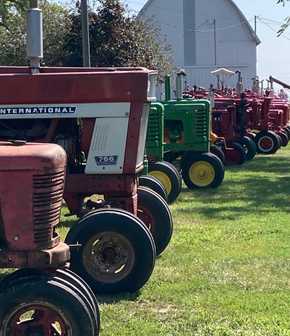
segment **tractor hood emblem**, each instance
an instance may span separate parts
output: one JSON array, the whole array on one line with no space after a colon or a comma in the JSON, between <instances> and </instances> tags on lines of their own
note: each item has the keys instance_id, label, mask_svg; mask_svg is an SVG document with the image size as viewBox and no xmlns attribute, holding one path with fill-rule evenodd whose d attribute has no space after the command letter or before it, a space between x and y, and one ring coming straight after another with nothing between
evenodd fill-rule
<instances>
[{"instance_id":1,"label":"tractor hood emblem","mask_svg":"<svg viewBox=\"0 0 290 336\"><path fill-rule=\"evenodd\" d=\"M17 115L22 114L26 115L35 114L72 114L76 113L77 108L73 106L50 106L52 107L46 106L33 106L29 107L0 107L0 115Z\"/></svg>"}]
</instances>

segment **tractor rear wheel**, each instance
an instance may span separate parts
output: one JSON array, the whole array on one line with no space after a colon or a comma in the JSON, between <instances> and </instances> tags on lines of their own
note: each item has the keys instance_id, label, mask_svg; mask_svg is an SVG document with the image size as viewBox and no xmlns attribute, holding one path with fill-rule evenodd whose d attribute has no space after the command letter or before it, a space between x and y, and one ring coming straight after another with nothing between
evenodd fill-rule
<instances>
[{"instance_id":1,"label":"tractor rear wheel","mask_svg":"<svg viewBox=\"0 0 290 336\"><path fill-rule=\"evenodd\" d=\"M246 154L246 160L249 161L253 159L257 153L257 147L255 143L250 137L245 136L238 140L238 143L242 145L244 147Z\"/></svg>"},{"instance_id":2,"label":"tractor rear wheel","mask_svg":"<svg viewBox=\"0 0 290 336\"><path fill-rule=\"evenodd\" d=\"M290 126L286 126L285 129L287 129L289 132L290 135Z\"/></svg>"},{"instance_id":3,"label":"tractor rear wheel","mask_svg":"<svg viewBox=\"0 0 290 336\"><path fill-rule=\"evenodd\" d=\"M257 147L258 152L262 154L273 154L277 152L277 151L280 147L280 143L279 136L275 133L272 131L260 131L256 136L255 140Z\"/></svg>"},{"instance_id":4,"label":"tractor rear wheel","mask_svg":"<svg viewBox=\"0 0 290 336\"><path fill-rule=\"evenodd\" d=\"M158 194L160 196L167 202L167 194L165 189L161 182L155 177L153 176L147 175L143 175L139 177L139 186L148 188L152 190Z\"/></svg>"},{"instance_id":5,"label":"tractor rear wheel","mask_svg":"<svg viewBox=\"0 0 290 336\"><path fill-rule=\"evenodd\" d=\"M285 147L287 146L289 142L289 138L286 132L282 131L281 131L277 133L281 138L281 144L284 148Z\"/></svg>"},{"instance_id":6,"label":"tractor rear wheel","mask_svg":"<svg viewBox=\"0 0 290 336\"><path fill-rule=\"evenodd\" d=\"M221 160L224 165L225 162L225 155L222 149L218 146L214 144L211 144L210 148L210 152L215 155Z\"/></svg>"},{"instance_id":7,"label":"tractor rear wheel","mask_svg":"<svg viewBox=\"0 0 290 336\"><path fill-rule=\"evenodd\" d=\"M256 133L247 131L246 134L246 136L253 140L254 141L255 141Z\"/></svg>"},{"instance_id":8,"label":"tractor rear wheel","mask_svg":"<svg viewBox=\"0 0 290 336\"><path fill-rule=\"evenodd\" d=\"M207 187L215 188L219 186L222 182L224 178L224 166L221 160L215 155L211 153L201 153L187 152L182 159L181 165L182 169L182 176L185 183L189 189L202 188L209 188Z\"/></svg>"},{"instance_id":9,"label":"tractor rear wheel","mask_svg":"<svg viewBox=\"0 0 290 336\"><path fill-rule=\"evenodd\" d=\"M6 276L0 283L0 293L11 287L26 282L30 282L42 280L56 280L57 282L66 286L80 297L86 305L93 321L96 321L96 323L94 335L97 335L100 328L100 314L97 300L94 294L91 289L84 281L84 280L67 268L63 269L46 269L48 270L32 269L27 268L25 269L20 269Z\"/></svg>"},{"instance_id":10,"label":"tractor rear wheel","mask_svg":"<svg viewBox=\"0 0 290 336\"><path fill-rule=\"evenodd\" d=\"M288 136L289 140L290 138L290 128L288 127L284 127L283 129L283 133L284 131Z\"/></svg>"},{"instance_id":11,"label":"tractor rear wheel","mask_svg":"<svg viewBox=\"0 0 290 336\"><path fill-rule=\"evenodd\" d=\"M138 216L145 224L150 231L153 237L155 243L156 249L156 254L159 255L165 250L169 243L171 239L173 231L173 226L171 213L169 208L166 202L156 193L150 189L143 187L138 187Z\"/></svg>"},{"instance_id":12,"label":"tractor rear wheel","mask_svg":"<svg viewBox=\"0 0 290 336\"><path fill-rule=\"evenodd\" d=\"M96 320L90 312L89 306L83 301L81 297L68 286L64 285L61 281L49 277L41 278L38 279L34 278L33 280L23 279L0 293L1 306L0 307L0 319L1 321L0 334L4 336L12 336L21 335L26 336L37 335L50 336L48 335L77 336L85 335L92 336L100 335Z\"/></svg>"},{"instance_id":13,"label":"tractor rear wheel","mask_svg":"<svg viewBox=\"0 0 290 336\"><path fill-rule=\"evenodd\" d=\"M149 230L142 221L130 213L126 211L118 209L101 209L92 212L84 217L77 223L72 226L66 238L66 243L71 244L81 244L81 249L72 250L71 255L71 269L80 276L88 283L95 293L109 293L134 292L143 287L150 277L154 268L156 253L155 243Z\"/></svg>"},{"instance_id":14,"label":"tractor rear wheel","mask_svg":"<svg viewBox=\"0 0 290 336\"><path fill-rule=\"evenodd\" d=\"M160 162L152 163L149 164L149 175L153 176L159 180L165 189L167 196L167 200L170 205L175 202L181 192L182 186L182 180L180 174L174 165L168 162L164 161Z\"/></svg>"},{"instance_id":15,"label":"tractor rear wheel","mask_svg":"<svg viewBox=\"0 0 290 336\"><path fill-rule=\"evenodd\" d=\"M244 164L246 161L246 152L243 146L238 142L233 142L231 145L232 147L235 151L236 155L236 159L234 163L240 165Z\"/></svg>"}]
</instances>

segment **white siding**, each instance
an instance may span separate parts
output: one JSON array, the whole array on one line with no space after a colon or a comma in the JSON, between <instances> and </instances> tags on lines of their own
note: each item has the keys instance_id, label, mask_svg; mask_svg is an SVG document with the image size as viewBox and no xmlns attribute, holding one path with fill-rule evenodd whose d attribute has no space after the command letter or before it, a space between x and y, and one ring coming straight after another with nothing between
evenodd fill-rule
<instances>
[{"instance_id":1,"label":"white siding","mask_svg":"<svg viewBox=\"0 0 290 336\"><path fill-rule=\"evenodd\" d=\"M184 42L183 35L184 37L183 26L183 2L179 0L154 0L144 11L144 15L141 16L141 18L155 25L160 32L161 38L162 40L163 36L172 49L172 54L174 62L177 67L182 67L184 62Z\"/></svg>"},{"instance_id":2,"label":"white siding","mask_svg":"<svg viewBox=\"0 0 290 336\"><path fill-rule=\"evenodd\" d=\"M159 28L163 36L171 46L173 53L174 66L178 68L182 67L186 69L188 75L187 78L188 83L208 87L211 83L215 83L215 78L209 72L219 67L225 67L234 70L240 70L244 79L244 83L246 87L250 87L252 78L256 76L256 51L257 41L249 28L249 24L230 0L149 0L140 13L141 19L151 19ZM215 57L214 25L214 19L216 23L216 60ZM234 77L227 84L232 86L236 84L236 78ZM187 8L195 8L195 12L188 12Z\"/></svg>"}]
</instances>

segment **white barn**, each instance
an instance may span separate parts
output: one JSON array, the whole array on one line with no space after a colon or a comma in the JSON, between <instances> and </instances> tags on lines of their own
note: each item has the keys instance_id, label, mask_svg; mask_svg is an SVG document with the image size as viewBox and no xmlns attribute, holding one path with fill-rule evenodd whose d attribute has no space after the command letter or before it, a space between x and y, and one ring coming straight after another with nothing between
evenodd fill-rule
<instances>
[{"instance_id":1,"label":"white barn","mask_svg":"<svg viewBox=\"0 0 290 336\"><path fill-rule=\"evenodd\" d=\"M148 21L157 27L160 33L162 39L166 39L167 43L171 46L171 52L175 69L185 68L187 75L187 84L207 87L211 84L216 84L216 80L214 76L210 74L211 71L222 67L227 68L233 71L241 71L245 87L251 87L252 83L252 78L256 77L257 67L257 47L260 41L249 23L241 11L232 0L148 0L139 13L140 20ZM237 81L236 76L227 82L229 86L235 85Z\"/></svg>"}]
</instances>

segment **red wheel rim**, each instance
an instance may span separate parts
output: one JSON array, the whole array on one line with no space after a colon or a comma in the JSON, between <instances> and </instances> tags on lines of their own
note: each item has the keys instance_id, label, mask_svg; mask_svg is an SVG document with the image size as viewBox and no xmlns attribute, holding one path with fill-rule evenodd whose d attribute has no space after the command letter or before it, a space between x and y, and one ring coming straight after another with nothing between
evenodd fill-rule
<instances>
[{"instance_id":1,"label":"red wheel rim","mask_svg":"<svg viewBox=\"0 0 290 336\"><path fill-rule=\"evenodd\" d=\"M259 144L260 147L265 150L271 150L273 147L274 146L273 141L270 137L262 137L264 138L260 139Z\"/></svg>"},{"instance_id":2,"label":"red wheel rim","mask_svg":"<svg viewBox=\"0 0 290 336\"><path fill-rule=\"evenodd\" d=\"M6 321L6 328L7 332L3 335L18 336L71 336L71 329L62 314L57 308L45 303L38 303L23 306L19 308L15 309Z\"/></svg>"},{"instance_id":3,"label":"red wheel rim","mask_svg":"<svg viewBox=\"0 0 290 336\"><path fill-rule=\"evenodd\" d=\"M139 205L138 208L138 218L140 218L151 232L154 231L155 225L155 219L151 212L145 207L142 207L142 205Z\"/></svg>"}]
</instances>

